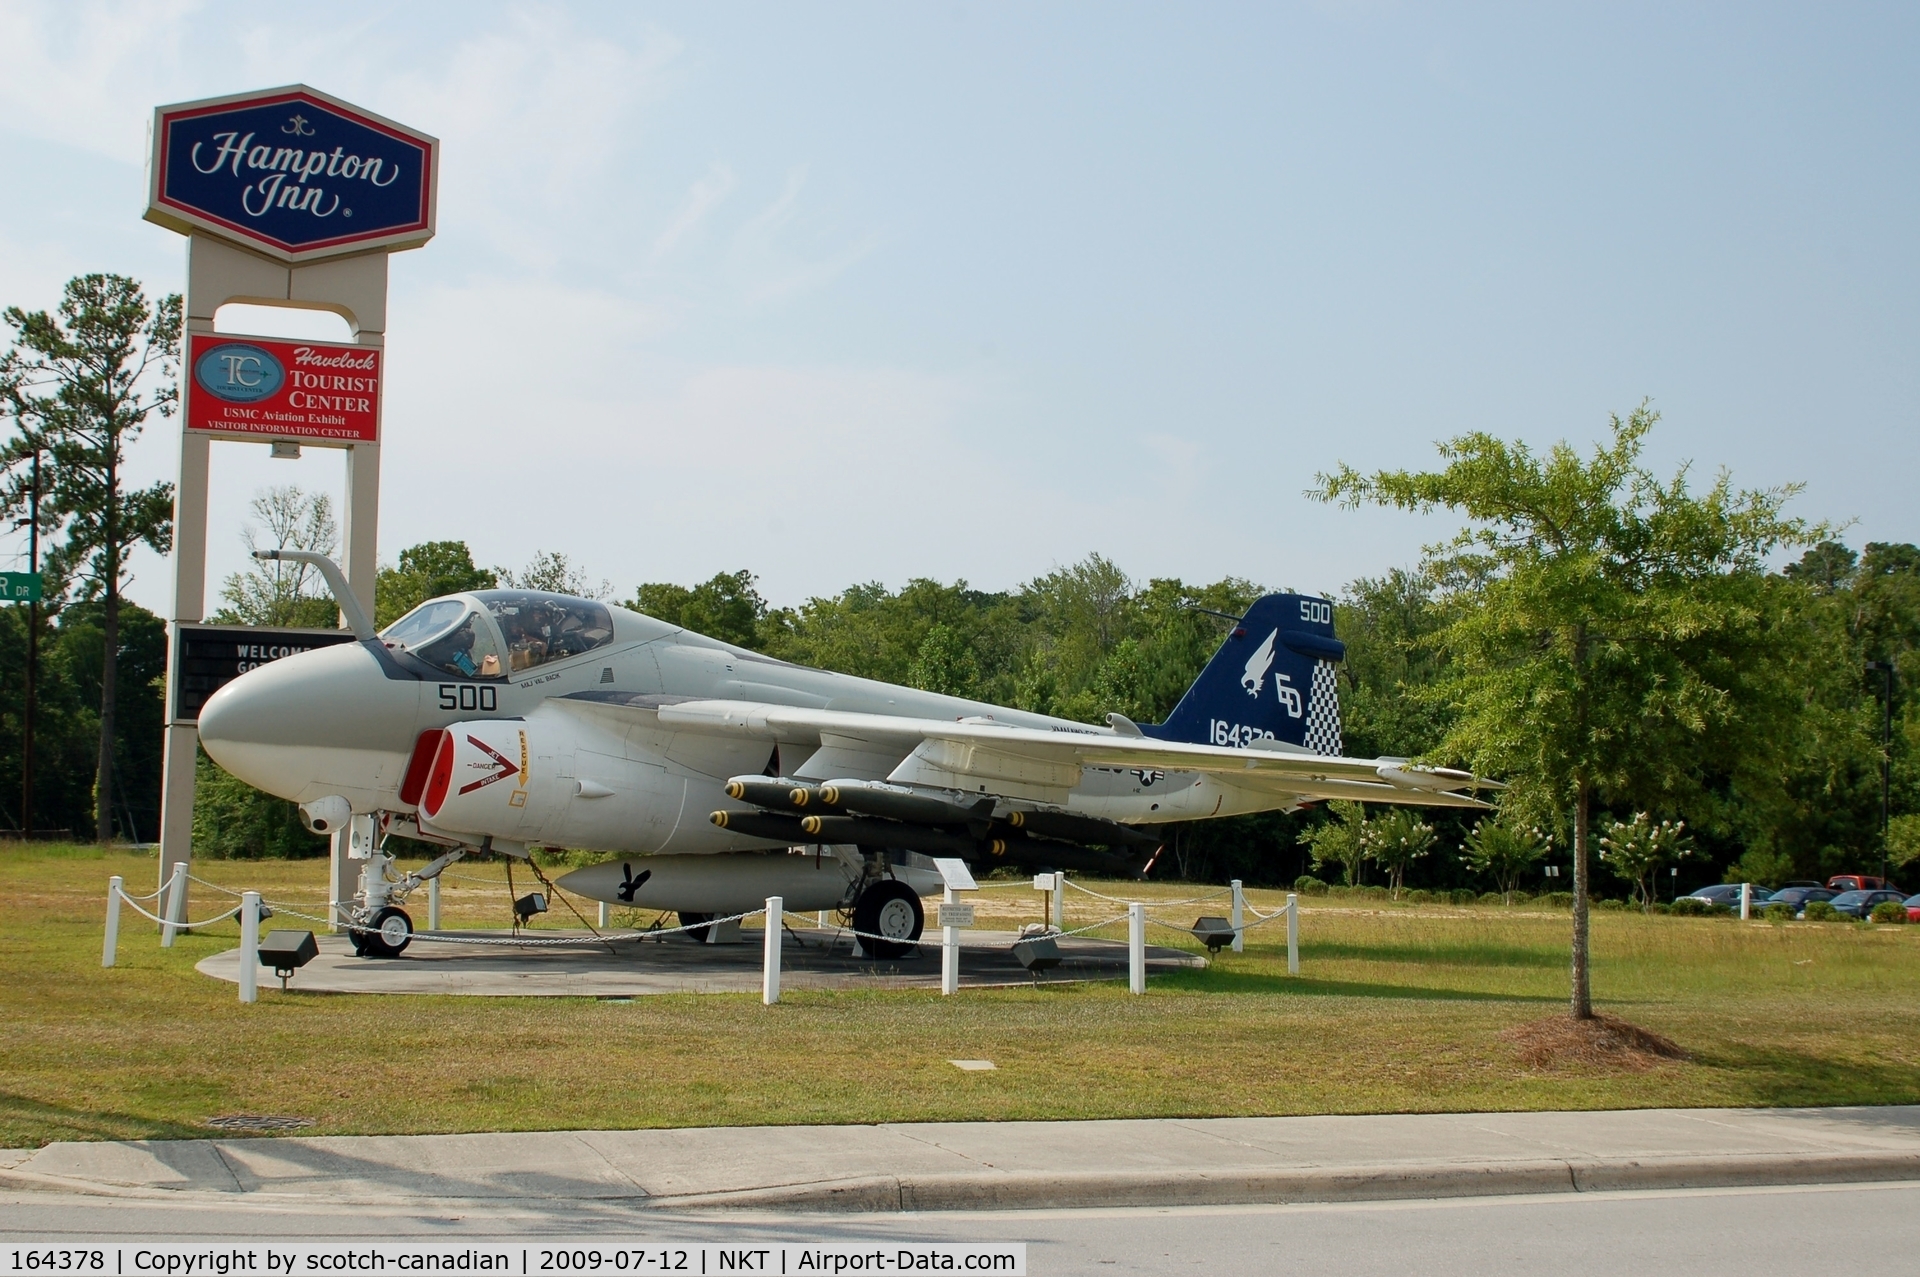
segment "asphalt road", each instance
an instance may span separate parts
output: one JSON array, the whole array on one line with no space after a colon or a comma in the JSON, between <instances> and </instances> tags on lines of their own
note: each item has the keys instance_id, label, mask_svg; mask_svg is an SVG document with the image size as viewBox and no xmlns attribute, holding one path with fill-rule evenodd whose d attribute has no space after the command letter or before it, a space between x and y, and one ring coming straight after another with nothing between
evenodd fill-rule
<instances>
[{"instance_id":1,"label":"asphalt road","mask_svg":"<svg viewBox=\"0 0 1920 1277\"><path fill-rule=\"evenodd\" d=\"M1480 1277L1607 1274L1766 1277L1831 1273L1859 1277L1920 1271L1920 1183L1762 1189L1603 1193L1313 1206L896 1215L691 1215L592 1208L562 1213L453 1207L451 1213L354 1207L188 1204L33 1194L0 1195L0 1245L33 1237L195 1241L239 1239L326 1240L411 1236L454 1241L477 1236L620 1236L651 1241L754 1242L773 1239L839 1241L904 1239L1026 1241L1033 1277L1064 1275L1318 1273Z\"/></svg>"}]
</instances>

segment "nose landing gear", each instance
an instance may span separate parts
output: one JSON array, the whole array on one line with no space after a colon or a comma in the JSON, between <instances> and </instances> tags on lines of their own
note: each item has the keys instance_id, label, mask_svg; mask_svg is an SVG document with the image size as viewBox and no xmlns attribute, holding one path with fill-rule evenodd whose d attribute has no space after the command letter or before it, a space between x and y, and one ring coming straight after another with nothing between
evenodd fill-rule
<instances>
[{"instance_id":1,"label":"nose landing gear","mask_svg":"<svg viewBox=\"0 0 1920 1277\"><path fill-rule=\"evenodd\" d=\"M413 931L410 915L398 907L388 906L378 911L370 920L365 929L356 929L351 932L356 953L363 957L396 958L409 946Z\"/></svg>"},{"instance_id":2,"label":"nose landing gear","mask_svg":"<svg viewBox=\"0 0 1920 1277\"><path fill-rule=\"evenodd\" d=\"M408 946L414 933L411 918L399 905L420 885L436 877L464 855L464 849L455 848L432 861L421 870L396 877L391 870L395 859L383 850L370 850L360 875L360 887L353 907L347 910L350 940L356 955L372 958L397 958Z\"/></svg>"}]
</instances>

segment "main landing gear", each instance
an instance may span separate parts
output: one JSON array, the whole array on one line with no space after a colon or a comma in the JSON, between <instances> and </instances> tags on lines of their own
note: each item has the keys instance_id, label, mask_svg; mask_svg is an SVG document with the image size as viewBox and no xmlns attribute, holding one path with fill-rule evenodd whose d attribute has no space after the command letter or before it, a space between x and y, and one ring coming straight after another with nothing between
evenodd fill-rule
<instances>
[{"instance_id":1,"label":"main landing gear","mask_svg":"<svg viewBox=\"0 0 1920 1277\"><path fill-rule=\"evenodd\" d=\"M872 882L856 898L852 914L857 943L869 957L884 959L902 957L913 952L924 929L925 915L919 896L905 883L895 879L883 878ZM870 940L870 936L886 937Z\"/></svg>"}]
</instances>

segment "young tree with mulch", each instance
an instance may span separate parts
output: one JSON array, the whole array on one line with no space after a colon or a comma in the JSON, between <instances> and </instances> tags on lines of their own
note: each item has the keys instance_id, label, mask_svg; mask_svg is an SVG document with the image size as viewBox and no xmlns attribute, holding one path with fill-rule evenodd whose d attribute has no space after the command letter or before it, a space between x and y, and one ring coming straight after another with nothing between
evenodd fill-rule
<instances>
[{"instance_id":1,"label":"young tree with mulch","mask_svg":"<svg viewBox=\"0 0 1920 1277\"><path fill-rule=\"evenodd\" d=\"M1610 439L1584 458L1564 441L1542 453L1479 431L1440 444L1444 469L1361 473L1348 466L1319 477L1311 494L1327 502L1463 514L1469 524L1452 541L1429 549L1425 565L1450 607L1451 621L1430 640L1447 659L1429 694L1458 711L1435 756L1511 782L1507 803L1571 825L1573 873L1570 1014L1578 1022L1593 1018L1589 956L1589 852L1594 808L1677 810L1702 795L1712 778L1780 752L1798 710L1787 665L1799 639L1789 623L1797 585L1766 572L1767 557L1778 548L1813 545L1826 531L1781 514L1797 487L1736 491L1724 473L1702 494L1691 491L1685 467L1664 483L1641 463L1641 452L1658 416L1644 404L1625 419L1612 417Z\"/></svg>"}]
</instances>

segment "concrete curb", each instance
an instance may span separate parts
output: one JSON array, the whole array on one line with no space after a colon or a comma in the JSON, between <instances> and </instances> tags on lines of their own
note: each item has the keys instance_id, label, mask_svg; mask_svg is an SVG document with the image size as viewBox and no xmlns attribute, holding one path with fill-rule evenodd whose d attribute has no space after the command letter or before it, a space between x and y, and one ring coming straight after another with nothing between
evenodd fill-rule
<instances>
[{"instance_id":1,"label":"concrete curb","mask_svg":"<svg viewBox=\"0 0 1920 1277\"><path fill-rule=\"evenodd\" d=\"M1920 1180L1920 1153L1816 1155L1796 1154L1663 1160L1573 1161L1556 1160L1438 1166L1384 1166L1211 1173L1110 1172L977 1174L942 1176L876 1176L718 1193L644 1199L648 1208L658 1210L731 1209L836 1212L1056 1209L1319 1203L1660 1189L1747 1187Z\"/></svg>"},{"instance_id":2,"label":"concrete curb","mask_svg":"<svg viewBox=\"0 0 1920 1277\"><path fill-rule=\"evenodd\" d=\"M1548 1160L1428 1166L1388 1165L1209 1172L1032 1172L860 1177L689 1195L609 1194L591 1201L653 1211L731 1210L838 1213L872 1213L1305 1204L1642 1190L1783 1186L1920 1180L1920 1153L1792 1154L1651 1160ZM283 1208L304 1195L264 1191L236 1193L170 1189L0 1169L0 1189L153 1201L240 1202ZM328 1195L333 1204L402 1205L496 1201L498 1197L372 1197ZM521 1197L523 1203L566 1200L536 1194Z\"/></svg>"}]
</instances>

